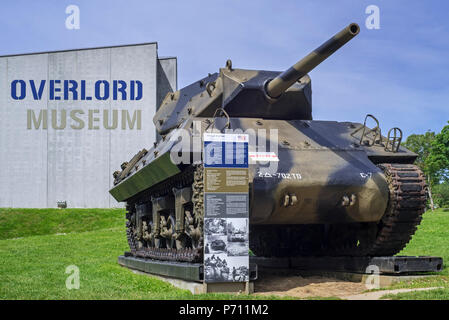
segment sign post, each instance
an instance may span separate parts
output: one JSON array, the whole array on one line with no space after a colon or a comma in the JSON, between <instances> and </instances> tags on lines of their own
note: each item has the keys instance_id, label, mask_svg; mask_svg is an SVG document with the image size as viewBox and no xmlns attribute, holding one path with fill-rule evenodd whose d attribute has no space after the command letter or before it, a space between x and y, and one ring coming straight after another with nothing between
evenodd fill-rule
<instances>
[{"instance_id":1,"label":"sign post","mask_svg":"<svg viewBox=\"0 0 449 320\"><path fill-rule=\"evenodd\" d=\"M204 282L249 282L249 186L248 163L248 144L249 138L247 134L204 133L204 204L205 208L204 229Z\"/></svg>"}]
</instances>

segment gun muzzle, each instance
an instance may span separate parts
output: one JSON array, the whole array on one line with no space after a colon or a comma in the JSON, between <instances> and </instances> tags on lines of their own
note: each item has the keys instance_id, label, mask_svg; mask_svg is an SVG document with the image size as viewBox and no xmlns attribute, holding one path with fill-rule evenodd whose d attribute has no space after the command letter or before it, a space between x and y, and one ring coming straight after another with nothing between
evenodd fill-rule
<instances>
[{"instance_id":1,"label":"gun muzzle","mask_svg":"<svg viewBox=\"0 0 449 320\"><path fill-rule=\"evenodd\" d=\"M313 69L332 54L342 47L345 44L359 33L360 27L355 23L351 23L342 30L298 62L275 78L268 82L265 89L268 96L272 98L277 98L285 91L297 81Z\"/></svg>"}]
</instances>

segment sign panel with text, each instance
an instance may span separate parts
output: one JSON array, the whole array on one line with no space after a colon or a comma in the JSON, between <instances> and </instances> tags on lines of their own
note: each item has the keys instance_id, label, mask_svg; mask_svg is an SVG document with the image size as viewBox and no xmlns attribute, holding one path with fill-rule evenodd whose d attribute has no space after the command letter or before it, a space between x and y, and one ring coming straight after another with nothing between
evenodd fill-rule
<instances>
[{"instance_id":1,"label":"sign panel with text","mask_svg":"<svg viewBox=\"0 0 449 320\"><path fill-rule=\"evenodd\" d=\"M206 282L242 282L249 281L249 193L248 158L248 135L241 134L204 133L204 159L205 212L204 231L205 235L204 278Z\"/></svg>"}]
</instances>

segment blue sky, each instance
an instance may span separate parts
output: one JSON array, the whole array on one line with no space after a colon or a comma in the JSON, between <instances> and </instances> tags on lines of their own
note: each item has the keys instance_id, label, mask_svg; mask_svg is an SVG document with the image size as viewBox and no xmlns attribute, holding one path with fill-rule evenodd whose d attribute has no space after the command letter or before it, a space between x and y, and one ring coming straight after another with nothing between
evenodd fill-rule
<instances>
[{"instance_id":1,"label":"blue sky","mask_svg":"<svg viewBox=\"0 0 449 320\"><path fill-rule=\"evenodd\" d=\"M449 119L449 1L374 1L320 1L316 0L292 1L233 0L185 1L104 1L94 0L80 1L50 0L46 1L2 0L0 15L0 55L158 41L159 56L178 56L178 85L182 87L224 66L226 59L231 58L235 68L278 70L285 69L326 40L350 22L358 22L362 32L351 42L310 73L312 79L314 119L361 122L368 112L378 117L384 132L390 127L399 126L406 136L412 133L423 133L427 130L440 131ZM65 29L65 8L71 4L79 5L81 13L80 30ZM372 3L380 8L380 30L365 29L365 8Z\"/></svg>"}]
</instances>

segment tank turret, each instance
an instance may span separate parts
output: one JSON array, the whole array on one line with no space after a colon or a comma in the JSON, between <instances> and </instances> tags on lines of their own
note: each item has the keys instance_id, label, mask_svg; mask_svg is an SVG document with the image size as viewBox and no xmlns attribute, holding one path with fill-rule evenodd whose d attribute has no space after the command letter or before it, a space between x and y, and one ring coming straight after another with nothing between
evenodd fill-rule
<instances>
[{"instance_id":1,"label":"tank turret","mask_svg":"<svg viewBox=\"0 0 449 320\"><path fill-rule=\"evenodd\" d=\"M234 69L230 60L226 62L226 67L220 69L219 73L212 74L174 93L167 94L153 120L159 133L165 134L188 118L195 117L212 117L217 108L221 107L232 117L258 117L268 119L285 119L312 120L311 91L311 81L307 73L309 72L359 33L360 28L357 24L352 23L284 72L257 70Z\"/></svg>"}]
</instances>

